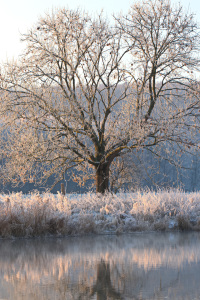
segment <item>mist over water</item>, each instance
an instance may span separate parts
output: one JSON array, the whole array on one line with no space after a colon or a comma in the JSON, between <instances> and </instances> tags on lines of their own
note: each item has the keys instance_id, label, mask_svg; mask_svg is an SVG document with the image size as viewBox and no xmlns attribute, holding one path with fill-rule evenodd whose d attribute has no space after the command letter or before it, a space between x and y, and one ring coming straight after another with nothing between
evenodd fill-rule
<instances>
[{"instance_id":1,"label":"mist over water","mask_svg":"<svg viewBox=\"0 0 200 300\"><path fill-rule=\"evenodd\" d=\"M139 233L116 236L93 236L62 238L7 240L0 240L0 299L31 299L50 299L95 299L99 300L116 299L200 299L200 234L195 232L177 233Z\"/></svg>"}]
</instances>

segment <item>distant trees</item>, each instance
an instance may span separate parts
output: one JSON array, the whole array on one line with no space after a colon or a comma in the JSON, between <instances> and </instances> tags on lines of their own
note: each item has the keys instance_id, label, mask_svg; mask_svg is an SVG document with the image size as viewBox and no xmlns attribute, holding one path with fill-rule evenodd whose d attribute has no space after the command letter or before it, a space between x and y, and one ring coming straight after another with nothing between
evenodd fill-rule
<instances>
[{"instance_id":1,"label":"distant trees","mask_svg":"<svg viewBox=\"0 0 200 300\"><path fill-rule=\"evenodd\" d=\"M62 9L40 19L35 27L21 37L26 45L26 50L18 62L8 64L2 68L0 84L1 92L1 115L3 124L2 153L2 175L5 180L20 181L33 181L37 178L47 178L53 174L58 182L67 170L74 167L82 168L87 178L87 170L94 170L96 192L103 193L109 189L109 171L112 164L121 155L142 149L156 149L156 154L159 155L158 145L167 141L178 145L180 152L185 146L190 147L198 143L196 134L199 130L199 84L196 78L199 65L198 51L199 47L199 29L192 15L185 14L181 6L174 7L166 0L136 2L131 8L127 16L115 17L115 25L111 27L101 14L96 20L79 11Z\"/></svg>"}]
</instances>

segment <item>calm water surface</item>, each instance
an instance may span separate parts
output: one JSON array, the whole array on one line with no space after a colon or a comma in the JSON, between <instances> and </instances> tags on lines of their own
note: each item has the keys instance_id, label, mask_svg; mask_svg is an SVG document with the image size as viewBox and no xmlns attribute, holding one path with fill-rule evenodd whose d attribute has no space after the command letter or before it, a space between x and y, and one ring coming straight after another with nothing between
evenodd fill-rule
<instances>
[{"instance_id":1,"label":"calm water surface","mask_svg":"<svg viewBox=\"0 0 200 300\"><path fill-rule=\"evenodd\" d=\"M79 237L73 238L22 240L0 240L0 299L22 300L43 299L47 300L58 299L75 299L83 300L95 299L99 300L134 299L171 299L175 300L184 299L200 299L200 233L147 233L116 236Z\"/></svg>"}]
</instances>

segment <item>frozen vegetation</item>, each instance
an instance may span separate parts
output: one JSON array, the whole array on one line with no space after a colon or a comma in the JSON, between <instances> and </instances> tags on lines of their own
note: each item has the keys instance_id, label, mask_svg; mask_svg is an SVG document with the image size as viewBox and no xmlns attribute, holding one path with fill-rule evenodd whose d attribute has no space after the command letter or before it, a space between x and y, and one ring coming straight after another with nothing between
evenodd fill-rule
<instances>
[{"instance_id":1,"label":"frozen vegetation","mask_svg":"<svg viewBox=\"0 0 200 300\"><path fill-rule=\"evenodd\" d=\"M162 190L158 192L142 191L131 193L107 194L103 196L90 193L79 195L69 194L65 196L58 194L57 195L46 193L41 195L36 193L27 195L20 193L13 193L9 195L0 195L0 237L19 237L48 236L53 235L57 236L66 235L101 234L118 234L127 232L142 231L149 231L200 230L200 192L188 193L181 191L170 191Z\"/></svg>"}]
</instances>

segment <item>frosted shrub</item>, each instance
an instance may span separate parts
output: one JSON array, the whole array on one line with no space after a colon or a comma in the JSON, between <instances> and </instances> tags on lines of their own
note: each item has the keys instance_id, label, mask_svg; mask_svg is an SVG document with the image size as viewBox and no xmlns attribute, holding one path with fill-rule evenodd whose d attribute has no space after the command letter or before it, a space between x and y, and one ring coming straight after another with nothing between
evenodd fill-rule
<instances>
[{"instance_id":1,"label":"frosted shrub","mask_svg":"<svg viewBox=\"0 0 200 300\"><path fill-rule=\"evenodd\" d=\"M0 195L0 237L19 237L72 235L89 234L121 233L137 231L166 230L200 230L200 193L187 193L180 191L169 191L163 190L156 192L144 192L111 194L99 195L91 193L80 195L68 195L64 196L59 193L56 195L48 193L40 194L35 193L27 195L20 193L13 193L9 195Z\"/></svg>"}]
</instances>

